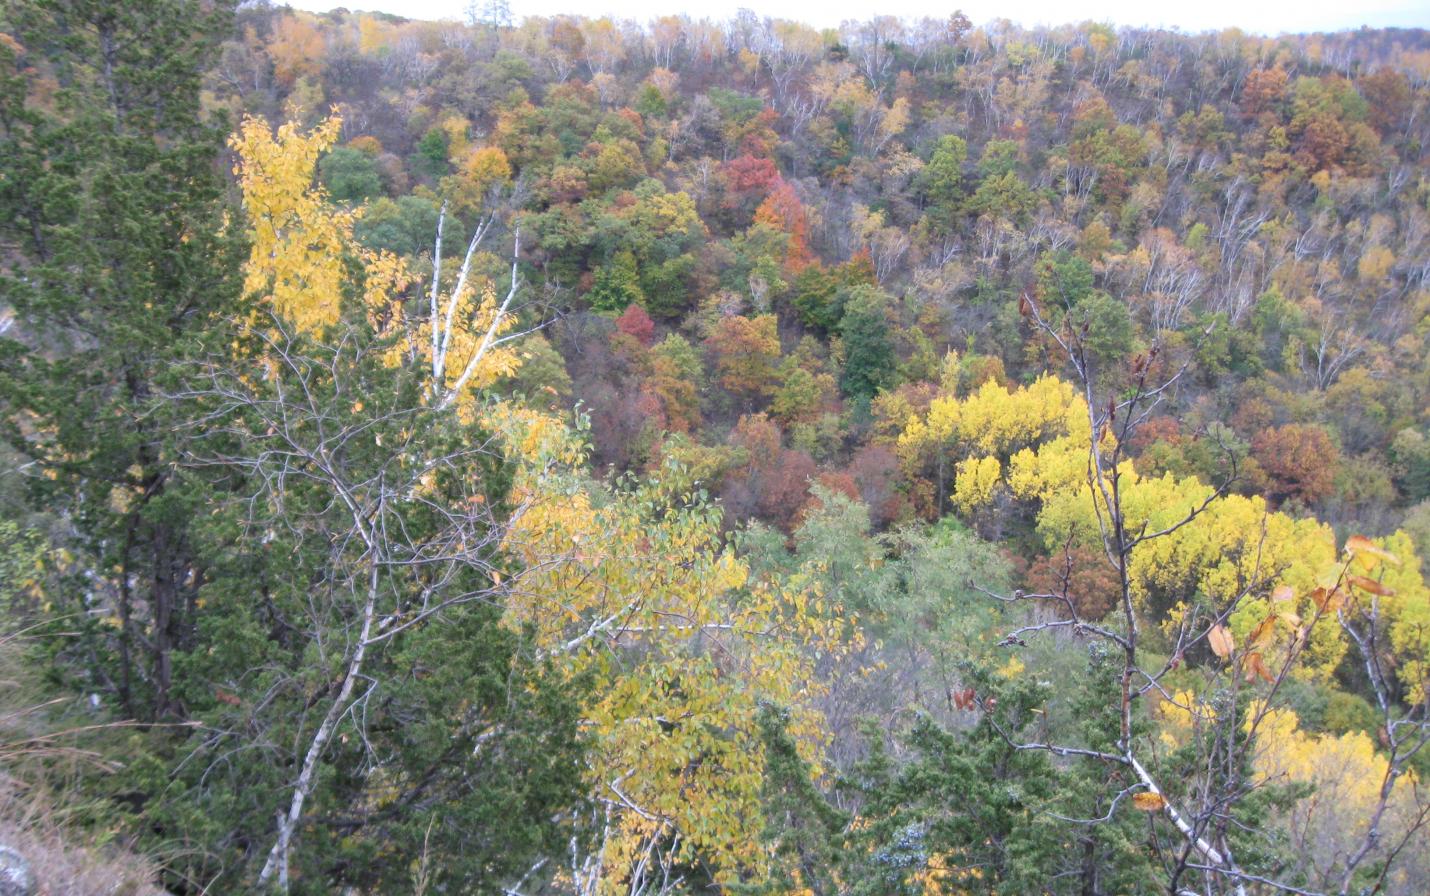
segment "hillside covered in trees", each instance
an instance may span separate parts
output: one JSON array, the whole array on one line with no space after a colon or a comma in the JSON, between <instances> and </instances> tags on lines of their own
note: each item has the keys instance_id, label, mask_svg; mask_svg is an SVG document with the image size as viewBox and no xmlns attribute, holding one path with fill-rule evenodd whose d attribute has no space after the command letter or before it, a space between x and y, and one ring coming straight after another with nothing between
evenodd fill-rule
<instances>
[{"instance_id":1,"label":"hillside covered in trees","mask_svg":"<svg viewBox=\"0 0 1430 896\"><path fill-rule=\"evenodd\" d=\"M1120 28L878 18L824 31L746 11L729 21L511 18L498 3L466 24L196 0L15 0L0 9L0 390L0 846L70 840L70 864L113 862L136 892L611 894L1421 894L1430 884L1430 165L1430 32L1386 29L1283 37Z\"/></svg>"}]
</instances>

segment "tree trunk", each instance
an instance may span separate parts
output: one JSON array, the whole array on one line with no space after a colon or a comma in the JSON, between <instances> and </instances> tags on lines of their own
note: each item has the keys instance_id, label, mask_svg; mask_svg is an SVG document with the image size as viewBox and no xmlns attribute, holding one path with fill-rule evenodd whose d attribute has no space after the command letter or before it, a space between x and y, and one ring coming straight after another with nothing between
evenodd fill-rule
<instances>
[{"instance_id":1,"label":"tree trunk","mask_svg":"<svg viewBox=\"0 0 1430 896\"><path fill-rule=\"evenodd\" d=\"M259 877L260 886L266 885L276 872L279 891L287 894L289 887L288 869L291 842L306 800L315 786L317 767L340 719L347 709L356 681L361 672L374 620L378 590L378 563L374 557L371 562L367 596L362 616L362 624L338 694L326 713L309 746L286 814L279 812L277 837Z\"/></svg>"}]
</instances>

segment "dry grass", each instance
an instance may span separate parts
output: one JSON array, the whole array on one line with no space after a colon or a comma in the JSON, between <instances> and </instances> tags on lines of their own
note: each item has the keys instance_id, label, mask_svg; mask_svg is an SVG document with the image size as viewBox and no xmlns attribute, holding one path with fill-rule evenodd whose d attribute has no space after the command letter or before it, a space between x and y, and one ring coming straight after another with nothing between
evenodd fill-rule
<instances>
[{"instance_id":1,"label":"dry grass","mask_svg":"<svg viewBox=\"0 0 1430 896\"><path fill-rule=\"evenodd\" d=\"M162 891L155 886L156 870L153 864L139 857L114 848L85 844L53 821L53 814L43 800L26 793L0 783L0 843L18 852L29 862L37 883L39 896L162 896Z\"/></svg>"},{"instance_id":2,"label":"dry grass","mask_svg":"<svg viewBox=\"0 0 1430 896\"><path fill-rule=\"evenodd\" d=\"M24 656L22 638L15 633L0 633L0 844L18 852L30 865L41 896L163 896L154 883L158 871L153 863L111 844L101 844L94 835L65 824L71 802L62 790L53 790L81 766L91 773L106 769L99 752L85 748L89 735L108 727L101 720L74 710L81 702L72 698L57 699L44 693Z\"/></svg>"}]
</instances>

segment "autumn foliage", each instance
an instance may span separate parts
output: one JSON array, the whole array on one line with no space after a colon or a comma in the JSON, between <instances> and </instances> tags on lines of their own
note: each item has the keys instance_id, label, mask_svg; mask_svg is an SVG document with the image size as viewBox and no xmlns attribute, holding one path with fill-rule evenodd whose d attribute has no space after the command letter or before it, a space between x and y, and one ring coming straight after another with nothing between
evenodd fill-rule
<instances>
[{"instance_id":1,"label":"autumn foliage","mask_svg":"<svg viewBox=\"0 0 1430 896\"><path fill-rule=\"evenodd\" d=\"M1430 338L1427 49L1414 28L1276 35L875 16L824 30L746 10L730 19L522 16L503 2L473 4L466 22L178 0L96 5L23 1L0 16L0 467L0 596L27 645L0 692L36 695L19 713L0 707L0 792L75 794L64 823L156 856L173 892L628 894L1303 893L1430 893L1425 776L1430 773Z\"/></svg>"}]
</instances>

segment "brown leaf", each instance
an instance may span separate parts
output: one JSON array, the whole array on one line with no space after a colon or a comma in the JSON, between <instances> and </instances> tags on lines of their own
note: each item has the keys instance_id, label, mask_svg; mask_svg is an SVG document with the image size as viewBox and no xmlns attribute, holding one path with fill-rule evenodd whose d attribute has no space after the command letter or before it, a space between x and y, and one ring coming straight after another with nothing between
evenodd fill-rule
<instances>
[{"instance_id":1,"label":"brown leaf","mask_svg":"<svg viewBox=\"0 0 1430 896\"><path fill-rule=\"evenodd\" d=\"M1262 620L1252 632L1249 639L1251 644L1256 647L1264 647L1274 634L1274 626L1278 618L1276 614L1271 614Z\"/></svg>"},{"instance_id":2,"label":"brown leaf","mask_svg":"<svg viewBox=\"0 0 1430 896\"><path fill-rule=\"evenodd\" d=\"M1294 596L1294 591L1289 585L1281 585L1274 589L1271 595L1272 600L1278 602L1285 602L1293 600Z\"/></svg>"},{"instance_id":3,"label":"brown leaf","mask_svg":"<svg viewBox=\"0 0 1430 896\"><path fill-rule=\"evenodd\" d=\"M1319 587L1311 592L1310 596L1322 613L1333 613L1344 605L1346 594L1338 587L1332 590L1328 590L1323 587Z\"/></svg>"},{"instance_id":4,"label":"brown leaf","mask_svg":"<svg viewBox=\"0 0 1430 896\"><path fill-rule=\"evenodd\" d=\"M1384 585L1379 581L1355 574L1347 574L1346 579L1352 585L1377 596L1394 596L1395 590Z\"/></svg>"},{"instance_id":5,"label":"brown leaf","mask_svg":"<svg viewBox=\"0 0 1430 896\"><path fill-rule=\"evenodd\" d=\"M1166 801L1160 794L1152 792L1139 792L1133 795L1133 804L1137 810L1145 812L1155 812L1160 811L1166 806Z\"/></svg>"},{"instance_id":6,"label":"brown leaf","mask_svg":"<svg viewBox=\"0 0 1430 896\"><path fill-rule=\"evenodd\" d=\"M1253 651L1244 658L1243 664L1246 682L1258 676L1270 684L1275 679L1266 668L1261 653Z\"/></svg>"},{"instance_id":7,"label":"brown leaf","mask_svg":"<svg viewBox=\"0 0 1430 896\"><path fill-rule=\"evenodd\" d=\"M1259 654L1254 665L1255 671L1259 674L1262 679L1268 683L1274 683L1274 677L1266 667Z\"/></svg>"},{"instance_id":8,"label":"brown leaf","mask_svg":"<svg viewBox=\"0 0 1430 896\"><path fill-rule=\"evenodd\" d=\"M1214 653L1219 657L1224 659L1230 656L1235 649L1233 636L1227 628L1220 624L1215 624L1208 630L1207 637L1209 645Z\"/></svg>"}]
</instances>

